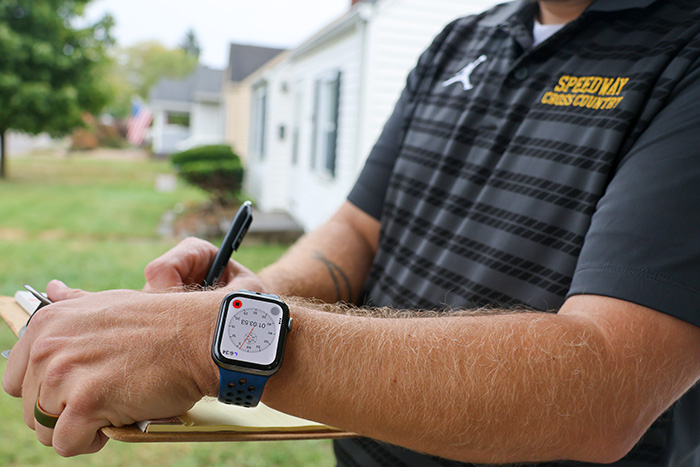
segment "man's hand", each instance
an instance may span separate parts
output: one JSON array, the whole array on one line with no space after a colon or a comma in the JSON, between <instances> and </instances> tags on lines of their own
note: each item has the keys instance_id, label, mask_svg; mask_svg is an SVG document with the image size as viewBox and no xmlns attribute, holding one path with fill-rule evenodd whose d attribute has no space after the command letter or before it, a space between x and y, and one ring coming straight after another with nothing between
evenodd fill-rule
<instances>
[{"instance_id":1,"label":"man's hand","mask_svg":"<svg viewBox=\"0 0 700 467\"><path fill-rule=\"evenodd\" d=\"M183 240L176 246L151 262L146 267L144 273L146 279L145 292L181 291L189 286L196 286L202 283L218 250L216 246L204 240L192 236ZM229 261L219 280L220 284L224 285L226 289L244 289L258 291L264 291L265 286L257 276L239 263L229 260Z\"/></svg>"},{"instance_id":2,"label":"man's hand","mask_svg":"<svg viewBox=\"0 0 700 467\"><path fill-rule=\"evenodd\" d=\"M57 281L52 281L47 288L48 296L56 302L39 310L12 351L3 380L3 387L10 395L23 398L24 418L29 427L36 430L38 439L45 445L52 445L60 455L68 456L99 451L108 439L98 430L104 426L123 426L140 420L173 416L183 413L204 396L217 393L218 372L209 355L213 329L222 293L216 292L192 294L148 294L126 290L91 293L69 288ZM46 428L34 420L34 406L39 398L44 412L59 416L55 429Z\"/></svg>"},{"instance_id":3,"label":"man's hand","mask_svg":"<svg viewBox=\"0 0 700 467\"><path fill-rule=\"evenodd\" d=\"M353 303L359 299L378 245L380 225L378 220L365 213L347 200L332 217L321 227L300 239L278 261L256 274L234 261L229 261L219 280L226 290L232 291L240 289L319 299L330 303L338 301ZM181 291L193 286L197 287L202 283L217 252L216 246L199 238L187 238L170 250L148 264L145 270L146 284L143 290L147 292Z\"/></svg>"}]
</instances>

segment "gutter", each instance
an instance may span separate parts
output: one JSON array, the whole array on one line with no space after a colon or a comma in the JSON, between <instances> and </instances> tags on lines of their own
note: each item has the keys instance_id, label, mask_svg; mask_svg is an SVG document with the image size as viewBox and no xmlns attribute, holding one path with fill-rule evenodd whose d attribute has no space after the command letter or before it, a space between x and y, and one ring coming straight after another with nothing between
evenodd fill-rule
<instances>
[{"instance_id":1,"label":"gutter","mask_svg":"<svg viewBox=\"0 0 700 467\"><path fill-rule=\"evenodd\" d=\"M375 1L357 3L350 11L326 27L290 52L290 60L293 62L334 40L342 36L358 27L367 23L371 16L373 8L371 4Z\"/></svg>"}]
</instances>

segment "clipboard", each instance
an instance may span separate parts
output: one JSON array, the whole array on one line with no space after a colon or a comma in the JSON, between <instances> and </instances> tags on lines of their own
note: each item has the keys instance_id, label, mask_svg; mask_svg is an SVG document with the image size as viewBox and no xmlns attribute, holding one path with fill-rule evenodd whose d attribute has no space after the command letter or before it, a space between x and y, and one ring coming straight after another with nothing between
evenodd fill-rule
<instances>
[{"instance_id":1,"label":"clipboard","mask_svg":"<svg viewBox=\"0 0 700 467\"><path fill-rule=\"evenodd\" d=\"M228 442L261 441L302 440L350 438L359 436L358 435L329 427L324 427L311 431L295 431L287 429L283 431L264 431L260 430L252 431L189 431L155 432L149 433L143 432L136 424L123 427L104 427L100 430L109 438L119 441L131 443L157 443L180 442ZM0 316L16 336L21 328L26 322L28 317L27 312L17 304L14 297L0 296Z\"/></svg>"}]
</instances>

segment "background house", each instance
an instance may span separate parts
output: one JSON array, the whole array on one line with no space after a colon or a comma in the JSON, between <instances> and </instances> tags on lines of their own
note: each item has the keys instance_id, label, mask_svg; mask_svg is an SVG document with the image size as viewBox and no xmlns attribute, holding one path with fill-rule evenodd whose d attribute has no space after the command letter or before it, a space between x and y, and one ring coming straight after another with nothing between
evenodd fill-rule
<instances>
[{"instance_id":1,"label":"background house","mask_svg":"<svg viewBox=\"0 0 700 467\"><path fill-rule=\"evenodd\" d=\"M403 88L406 76L415 64L420 54L447 23L458 17L481 11L497 2L493 0L353 0L351 9L343 16L290 52L287 57L265 71L251 87L254 98L251 106L253 118L251 132L258 140L251 141L246 186L261 210L286 210L309 231L325 221L344 200Z\"/></svg>"},{"instance_id":2,"label":"background house","mask_svg":"<svg viewBox=\"0 0 700 467\"><path fill-rule=\"evenodd\" d=\"M224 142L224 112L223 99L221 91L224 74L222 70L213 69L200 65L192 74L183 80L163 79L154 86L150 96L150 107L153 113L153 124L151 134L154 154L168 154L200 145L220 143Z\"/></svg>"},{"instance_id":3,"label":"background house","mask_svg":"<svg viewBox=\"0 0 700 467\"><path fill-rule=\"evenodd\" d=\"M225 104L225 141L232 146L235 152L241 157L244 162L247 160L250 128L252 84L249 77L263 66L270 67L277 63L284 49L255 46L234 43L230 45L228 65L223 82L222 91Z\"/></svg>"},{"instance_id":4,"label":"background house","mask_svg":"<svg viewBox=\"0 0 700 467\"><path fill-rule=\"evenodd\" d=\"M240 85L250 90L248 113L250 120L246 169L245 190L255 201L256 207L264 211L288 211L288 194L289 179L293 156L291 152L294 146L291 124L293 120L292 106L293 96L289 80L291 71L288 51L279 55L247 77Z\"/></svg>"}]
</instances>

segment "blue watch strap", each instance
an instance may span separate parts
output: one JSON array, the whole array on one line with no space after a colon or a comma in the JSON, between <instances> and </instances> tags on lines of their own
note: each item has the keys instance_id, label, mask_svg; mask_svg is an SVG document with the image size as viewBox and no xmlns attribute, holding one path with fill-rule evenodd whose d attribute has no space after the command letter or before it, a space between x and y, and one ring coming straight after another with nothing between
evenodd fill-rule
<instances>
[{"instance_id":1,"label":"blue watch strap","mask_svg":"<svg viewBox=\"0 0 700 467\"><path fill-rule=\"evenodd\" d=\"M270 376L263 376L229 370L219 367L220 377L220 382L218 396L218 400L223 403L239 405L245 407L253 407L257 406L261 399L264 387Z\"/></svg>"}]
</instances>

